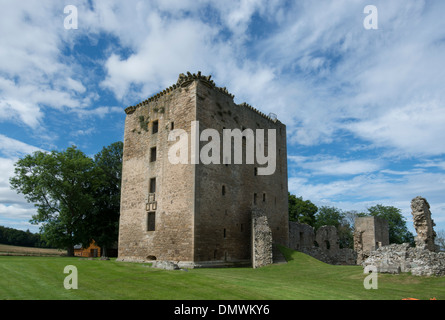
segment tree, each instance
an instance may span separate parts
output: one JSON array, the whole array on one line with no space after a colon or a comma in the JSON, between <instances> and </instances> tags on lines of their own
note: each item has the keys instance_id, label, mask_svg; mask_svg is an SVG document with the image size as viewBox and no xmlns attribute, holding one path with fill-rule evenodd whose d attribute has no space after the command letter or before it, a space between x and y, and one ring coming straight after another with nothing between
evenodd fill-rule
<instances>
[{"instance_id":1,"label":"tree","mask_svg":"<svg viewBox=\"0 0 445 320\"><path fill-rule=\"evenodd\" d=\"M309 200L304 201L302 197L297 197L289 193L288 192L289 216L289 221L297 221L301 223L305 223L309 225L313 226L315 222L315 215L319 208Z\"/></svg>"},{"instance_id":2,"label":"tree","mask_svg":"<svg viewBox=\"0 0 445 320\"><path fill-rule=\"evenodd\" d=\"M344 211L344 215L346 222L352 227L350 228L354 229L355 223L355 219L358 217L364 217L369 215L363 212L359 212L355 210Z\"/></svg>"},{"instance_id":3,"label":"tree","mask_svg":"<svg viewBox=\"0 0 445 320\"><path fill-rule=\"evenodd\" d=\"M18 160L15 165L15 176L10 179L11 188L24 195L27 201L34 203L37 208L37 214L33 216L31 222L35 224L42 223L41 231L48 242L55 247L66 248L69 256L74 255L74 245L88 241L88 235L86 226L88 213L91 209L93 201L92 192L92 176L94 167L93 160L88 157L74 146L61 152L55 151L48 153L39 151Z\"/></svg>"},{"instance_id":4,"label":"tree","mask_svg":"<svg viewBox=\"0 0 445 320\"><path fill-rule=\"evenodd\" d=\"M315 229L317 229L325 225L335 226L337 229L344 219L344 215L341 210L335 207L321 206L323 207L320 207L315 217L316 219L315 226L314 224Z\"/></svg>"},{"instance_id":5,"label":"tree","mask_svg":"<svg viewBox=\"0 0 445 320\"><path fill-rule=\"evenodd\" d=\"M25 231L19 230L12 228L0 226L0 243L4 244L20 246L33 247L46 247L44 242L43 243L39 234L32 234L29 230Z\"/></svg>"},{"instance_id":6,"label":"tree","mask_svg":"<svg viewBox=\"0 0 445 320\"><path fill-rule=\"evenodd\" d=\"M439 251L444 252L445 250L445 231L444 229L440 229L442 230L437 231L436 236L435 243L438 247L439 249Z\"/></svg>"},{"instance_id":7,"label":"tree","mask_svg":"<svg viewBox=\"0 0 445 320\"><path fill-rule=\"evenodd\" d=\"M94 178L93 195L94 201L90 217L90 237L102 248L101 252L103 256L107 256L107 249L115 243L118 238L120 203L120 196L122 169L123 143L119 141L103 148L94 158L94 167L95 165Z\"/></svg>"},{"instance_id":8,"label":"tree","mask_svg":"<svg viewBox=\"0 0 445 320\"><path fill-rule=\"evenodd\" d=\"M405 243L409 243L414 246L414 237L412 233L407 230L405 218L401 215L401 210L395 207L391 206L384 206L380 204L368 208L369 215L379 217L384 219L388 222L389 230L389 242L398 244Z\"/></svg>"},{"instance_id":9,"label":"tree","mask_svg":"<svg viewBox=\"0 0 445 320\"><path fill-rule=\"evenodd\" d=\"M337 230L338 239L340 248L353 248L353 235L352 226L346 217L345 213L341 210L335 207L322 206L319 209L315 217L316 221L314 225L315 229L317 230L322 226L326 225L335 226Z\"/></svg>"}]
</instances>

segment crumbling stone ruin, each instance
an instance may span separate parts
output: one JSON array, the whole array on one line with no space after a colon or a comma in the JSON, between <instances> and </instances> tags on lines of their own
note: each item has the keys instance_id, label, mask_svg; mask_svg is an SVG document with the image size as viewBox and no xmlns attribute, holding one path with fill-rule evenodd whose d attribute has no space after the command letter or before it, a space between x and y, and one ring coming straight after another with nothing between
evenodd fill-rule
<instances>
[{"instance_id":1,"label":"crumbling stone ruin","mask_svg":"<svg viewBox=\"0 0 445 320\"><path fill-rule=\"evenodd\" d=\"M369 217L357 217L355 220L355 228L353 236L354 245L354 249L357 255L357 264L360 265L363 261L367 259L371 252L375 250L380 247L384 246L389 245L389 230L387 221L383 219L378 217L371 216Z\"/></svg>"},{"instance_id":2,"label":"crumbling stone ruin","mask_svg":"<svg viewBox=\"0 0 445 320\"><path fill-rule=\"evenodd\" d=\"M246 103L236 104L233 95L225 88L217 87L210 76L189 73L180 74L176 83L146 100L125 109L126 113L123 156L118 261L149 262L158 261L154 265L163 266L159 261L170 261L181 267L248 265L252 264L253 236L262 232L252 232L252 207L263 210L269 226L273 243L287 246L289 234L288 227L288 199L286 126L272 114L266 115ZM232 141L230 158L222 152L218 154L211 149L212 162L208 164L201 161L200 155L215 142L213 136L207 137L202 133L207 129L212 129L224 138L228 130ZM264 150L263 157L269 154L269 132L275 133L276 147L274 160L275 171L268 175L262 173L266 167L264 161L257 158L249 164L246 159L249 150ZM235 139L238 146L242 145L242 164L235 163ZM264 141L255 141L250 132L257 134L258 129L264 133ZM257 258L258 265L262 265L271 260ZM182 157L175 163L169 160L171 154L177 158ZM181 141L186 145L186 152L179 146ZM257 240L254 248L259 249ZM255 226L260 220L254 220ZM172 134L175 140L170 139Z\"/></svg>"},{"instance_id":3,"label":"crumbling stone ruin","mask_svg":"<svg viewBox=\"0 0 445 320\"><path fill-rule=\"evenodd\" d=\"M289 247L307 254L317 259L326 263L338 265L350 265L355 264L356 258L355 253L352 249L346 248L340 248L338 242L338 234L336 228L333 226L322 226L315 232L314 228L306 224L290 221L289 224Z\"/></svg>"},{"instance_id":4,"label":"crumbling stone ruin","mask_svg":"<svg viewBox=\"0 0 445 320\"><path fill-rule=\"evenodd\" d=\"M445 276L445 252L436 252L437 248L434 243L435 233L433 229L434 223L431 217L430 207L425 198L417 197L412 200L411 204L414 226L418 235L416 238L416 247L410 247L409 243L401 244L394 244L382 246L371 252L369 256L362 263L363 268L370 265L377 267L377 271L383 273L390 273L411 272L411 274L418 276Z\"/></svg>"},{"instance_id":5,"label":"crumbling stone ruin","mask_svg":"<svg viewBox=\"0 0 445 320\"><path fill-rule=\"evenodd\" d=\"M435 244L435 240L436 234L434 230L435 223L431 218L430 206L426 199L419 196L411 200L411 205L413 220L414 227L417 233L417 237L415 239L416 247L422 249L427 249L431 251L436 252L438 247Z\"/></svg>"},{"instance_id":6,"label":"crumbling stone ruin","mask_svg":"<svg viewBox=\"0 0 445 320\"><path fill-rule=\"evenodd\" d=\"M315 238L315 233L314 228L307 224L297 222L293 221L289 221L289 247L295 250L300 251L314 246Z\"/></svg>"},{"instance_id":7,"label":"crumbling stone ruin","mask_svg":"<svg viewBox=\"0 0 445 320\"><path fill-rule=\"evenodd\" d=\"M374 251L372 253L363 263L363 267L370 265L377 267L377 271L381 273L388 273L397 274L401 272L411 272L411 274L418 276L445 276L445 253L443 252L436 253L426 249L422 249L418 247L413 248L407 243L403 244L393 244L381 247Z\"/></svg>"},{"instance_id":8,"label":"crumbling stone ruin","mask_svg":"<svg viewBox=\"0 0 445 320\"><path fill-rule=\"evenodd\" d=\"M252 211L252 267L257 268L268 265L273 263L273 253L272 232L269 226L268 222L267 217L263 210L255 208Z\"/></svg>"}]
</instances>

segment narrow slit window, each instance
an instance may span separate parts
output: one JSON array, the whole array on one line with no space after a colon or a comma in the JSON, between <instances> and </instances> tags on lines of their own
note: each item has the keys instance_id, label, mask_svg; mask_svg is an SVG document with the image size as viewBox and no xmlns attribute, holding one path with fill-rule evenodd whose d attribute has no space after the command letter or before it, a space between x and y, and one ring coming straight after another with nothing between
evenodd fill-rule
<instances>
[{"instance_id":1,"label":"narrow slit window","mask_svg":"<svg viewBox=\"0 0 445 320\"><path fill-rule=\"evenodd\" d=\"M148 212L147 217L147 231L155 231L155 212Z\"/></svg>"},{"instance_id":2,"label":"narrow slit window","mask_svg":"<svg viewBox=\"0 0 445 320\"><path fill-rule=\"evenodd\" d=\"M151 193L155 193L156 191L156 178L152 178L150 179L149 192Z\"/></svg>"},{"instance_id":3,"label":"narrow slit window","mask_svg":"<svg viewBox=\"0 0 445 320\"><path fill-rule=\"evenodd\" d=\"M254 201L253 199L255 206L257 203L257 193L254 193Z\"/></svg>"},{"instance_id":4,"label":"narrow slit window","mask_svg":"<svg viewBox=\"0 0 445 320\"><path fill-rule=\"evenodd\" d=\"M152 125L152 134L153 134L157 133L159 128L159 124L158 120L157 120L153 122Z\"/></svg>"},{"instance_id":5,"label":"narrow slit window","mask_svg":"<svg viewBox=\"0 0 445 320\"><path fill-rule=\"evenodd\" d=\"M263 193L263 202L266 202L266 193Z\"/></svg>"},{"instance_id":6,"label":"narrow slit window","mask_svg":"<svg viewBox=\"0 0 445 320\"><path fill-rule=\"evenodd\" d=\"M224 184L222 187L222 195L224 196L226 193L226 189Z\"/></svg>"},{"instance_id":7,"label":"narrow slit window","mask_svg":"<svg viewBox=\"0 0 445 320\"><path fill-rule=\"evenodd\" d=\"M156 147L152 147L150 150L150 162L155 162L157 157L157 149Z\"/></svg>"},{"instance_id":8,"label":"narrow slit window","mask_svg":"<svg viewBox=\"0 0 445 320\"><path fill-rule=\"evenodd\" d=\"M171 130L174 130L174 122L172 121L170 125Z\"/></svg>"}]
</instances>

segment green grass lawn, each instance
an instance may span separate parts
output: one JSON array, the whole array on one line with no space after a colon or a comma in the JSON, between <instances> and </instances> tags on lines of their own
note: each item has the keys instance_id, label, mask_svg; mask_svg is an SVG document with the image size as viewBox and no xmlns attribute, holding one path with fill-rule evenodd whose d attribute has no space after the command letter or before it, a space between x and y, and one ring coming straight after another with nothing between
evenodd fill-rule
<instances>
[{"instance_id":1,"label":"green grass lawn","mask_svg":"<svg viewBox=\"0 0 445 320\"><path fill-rule=\"evenodd\" d=\"M445 299L445 278L411 276L407 274L396 275L378 274L378 290L366 290L363 285L363 281L366 276L360 266L336 266L328 265L299 252L283 249L289 262L285 264L267 266L259 269L243 268L207 269L196 269L185 271L169 271L150 268L143 264L118 262L112 259L108 261L61 257L26 257L0 256L0 299L32 300L37 299L55 300L64 299L128 299L197 300L246 300L343 299L390 299L399 300L410 297L426 300L432 298ZM63 272L65 265L75 265L78 271L78 289L65 290L63 283L66 276Z\"/></svg>"}]
</instances>

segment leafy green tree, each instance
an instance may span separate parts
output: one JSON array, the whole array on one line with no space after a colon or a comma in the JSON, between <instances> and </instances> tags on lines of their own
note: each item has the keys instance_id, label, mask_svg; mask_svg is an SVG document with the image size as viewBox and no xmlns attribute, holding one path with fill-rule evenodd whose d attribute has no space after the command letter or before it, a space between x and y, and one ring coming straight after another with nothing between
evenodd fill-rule
<instances>
[{"instance_id":1,"label":"leafy green tree","mask_svg":"<svg viewBox=\"0 0 445 320\"><path fill-rule=\"evenodd\" d=\"M335 226L337 229L344 219L344 215L341 210L335 207L321 206L323 207L320 207L315 217L316 219L315 226L314 224L315 229L317 229L324 225L328 225Z\"/></svg>"},{"instance_id":2,"label":"leafy green tree","mask_svg":"<svg viewBox=\"0 0 445 320\"><path fill-rule=\"evenodd\" d=\"M52 245L59 248L66 248L69 256L74 255L74 245L80 243L86 243L88 239L87 226L87 217L92 207L93 200L92 191L92 177L94 169L94 164L92 159L88 157L73 145L62 152L54 151L47 153L39 151L18 160L15 165L15 176L10 179L11 188L24 195L26 199L37 207L37 214L33 216L31 222L35 224L43 223L41 229L45 239Z\"/></svg>"},{"instance_id":3,"label":"leafy green tree","mask_svg":"<svg viewBox=\"0 0 445 320\"><path fill-rule=\"evenodd\" d=\"M32 233L28 230L24 231L15 229L13 228L0 226L0 243L4 244L20 246L33 247L47 247L41 239L40 235Z\"/></svg>"},{"instance_id":4,"label":"leafy green tree","mask_svg":"<svg viewBox=\"0 0 445 320\"><path fill-rule=\"evenodd\" d=\"M315 222L314 227L317 231L321 226L326 225L335 226L337 230L338 239L340 248L353 248L353 234L352 227L343 211L335 207L323 206L319 208L319 209L315 217Z\"/></svg>"},{"instance_id":5,"label":"leafy green tree","mask_svg":"<svg viewBox=\"0 0 445 320\"><path fill-rule=\"evenodd\" d=\"M288 192L289 216L289 221L297 221L301 223L305 223L309 225L313 226L315 222L315 215L318 211L318 207L309 200L304 201L302 197L297 197L289 193Z\"/></svg>"},{"instance_id":6,"label":"leafy green tree","mask_svg":"<svg viewBox=\"0 0 445 320\"><path fill-rule=\"evenodd\" d=\"M89 236L102 248L101 252L103 256L107 256L107 249L117 241L118 237L120 206L120 196L122 169L123 143L119 141L114 143L107 147L104 147L94 158L94 167L95 165L94 177L93 196L94 200L90 216L90 227Z\"/></svg>"},{"instance_id":7,"label":"leafy green tree","mask_svg":"<svg viewBox=\"0 0 445 320\"><path fill-rule=\"evenodd\" d=\"M409 243L414 246L414 237L412 233L408 231L406 224L406 220L401 213L401 210L395 207L391 206L385 206L378 204L367 209L370 216L376 216L384 219L388 222L389 230L389 239L390 243L395 243L399 244L404 243Z\"/></svg>"}]
</instances>

